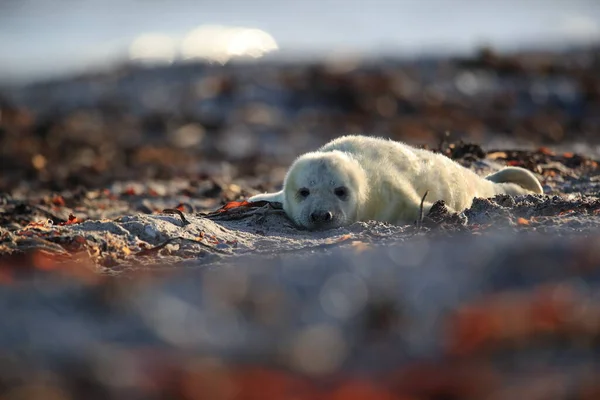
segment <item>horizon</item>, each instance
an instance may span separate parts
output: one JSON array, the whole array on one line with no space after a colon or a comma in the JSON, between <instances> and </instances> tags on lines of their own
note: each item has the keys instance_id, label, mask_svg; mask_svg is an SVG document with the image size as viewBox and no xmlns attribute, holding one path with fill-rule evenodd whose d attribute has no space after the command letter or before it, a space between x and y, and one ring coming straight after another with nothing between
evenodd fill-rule
<instances>
[{"instance_id":1,"label":"horizon","mask_svg":"<svg viewBox=\"0 0 600 400\"><path fill-rule=\"evenodd\" d=\"M9 0L0 4L0 55L3 59L0 69L0 82L24 83L83 72L89 69L110 68L133 58L132 44L144 37L153 37L155 42L147 41L143 47L155 51L162 46L164 56L172 61L182 55L182 43L199 27L221 25L227 29L246 28L271 38L269 50L263 47L265 42L236 42L234 51L229 41L227 51L239 54L253 46L263 46L258 57L267 54L275 59L302 59L349 53L369 57L393 54L400 58L417 56L421 54L465 54L485 45L503 51L519 50L525 47L570 47L600 41L600 3L592 0L575 0L571 2L546 2L534 0L524 4L514 0L479 3L455 0L449 8L444 0L430 0L425 2L372 0L369 7L361 7L356 0L307 0L301 4L285 4L272 0L260 0L250 3L233 0L211 3L203 1L175 0L171 2L156 0L115 0L76 2L69 0L57 2L26 0L19 1ZM423 29L424 21L428 23L427 29Z\"/></svg>"}]
</instances>

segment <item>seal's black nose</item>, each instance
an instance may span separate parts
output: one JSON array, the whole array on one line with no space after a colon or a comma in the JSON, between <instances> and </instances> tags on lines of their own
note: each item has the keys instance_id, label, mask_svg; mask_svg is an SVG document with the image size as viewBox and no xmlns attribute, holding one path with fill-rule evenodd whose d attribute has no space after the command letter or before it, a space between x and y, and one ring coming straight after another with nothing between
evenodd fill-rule
<instances>
[{"instance_id":1,"label":"seal's black nose","mask_svg":"<svg viewBox=\"0 0 600 400\"><path fill-rule=\"evenodd\" d=\"M331 221L333 218L332 212L328 211L316 211L311 213L310 217L313 223L323 223Z\"/></svg>"}]
</instances>

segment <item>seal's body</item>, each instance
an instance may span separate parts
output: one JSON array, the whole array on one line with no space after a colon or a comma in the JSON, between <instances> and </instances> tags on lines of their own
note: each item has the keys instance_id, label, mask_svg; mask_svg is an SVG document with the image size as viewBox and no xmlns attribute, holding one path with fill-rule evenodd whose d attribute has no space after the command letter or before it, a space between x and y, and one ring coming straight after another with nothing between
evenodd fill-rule
<instances>
[{"instance_id":1,"label":"seal's body","mask_svg":"<svg viewBox=\"0 0 600 400\"><path fill-rule=\"evenodd\" d=\"M338 227L358 221L374 220L395 223L412 223L418 219L423 195L428 192L426 199L423 203L423 211L425 215L436 200L444 200L449 209L458 212L470 207L474 198L488 198L500 194L520 195L529 193L542 194L543 190L539 182L532 173L522 168L509 167L484 178L441 154L412 147L406 144L386 139L356 135L339 137L314 152L307 153L297 158L288 171L282 192L256 195L250 198L251 202L263 200L282 203L286 213L297 225L310 229Z\"/></svg>"}]
</instances>

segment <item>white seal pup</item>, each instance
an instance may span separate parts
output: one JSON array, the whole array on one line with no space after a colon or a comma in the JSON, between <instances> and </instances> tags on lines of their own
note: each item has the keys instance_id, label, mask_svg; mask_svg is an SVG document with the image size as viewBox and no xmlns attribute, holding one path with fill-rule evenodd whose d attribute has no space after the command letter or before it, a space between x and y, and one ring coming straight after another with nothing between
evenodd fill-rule
<instances>
[{"instance_id":1,"label":"white seal pup","mask_svg":"<svg viewBox=\"0 0 600 400\"><path fill-rule=\"evenodd\" d=\"M415 222L419 217L422 197L428 191L426 199L423 203L423 214L427 213L435 201L444 200L450 211L459 212L470 207L474 198L489 198L498 194L521 195L531 193L542 194L543 190L537 178L525 168L508 167L484 178L459 164L444 155L387 139L357 135L338 137L316 151L300 155L290 167L286 175L283 188L280 192L255 195L249 198L250 202L265 201L282 203L284 211L298 226L310 229L325 229L347 225L357 221L375 220L397 224Z\"/></svg>"}]
</instances>

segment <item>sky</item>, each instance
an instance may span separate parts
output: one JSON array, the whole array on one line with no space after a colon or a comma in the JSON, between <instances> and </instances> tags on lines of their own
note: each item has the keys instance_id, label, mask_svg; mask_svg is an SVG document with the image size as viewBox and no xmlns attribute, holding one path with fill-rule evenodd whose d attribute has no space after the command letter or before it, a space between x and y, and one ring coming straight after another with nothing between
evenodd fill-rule
<instances>
[{"instance_id":1,"label":"sky","mask_svg":"<svg viewBox=\"0 0 600 400\"><path fill-rule=\"evenodd\" d=\"M600 39L600 0L318 0L10 0L0 0L0 81L36 79L78 70L93 65L108 65L121 57L126 57L132 43L141 35L156 34L169 38L177 49L191 31L200 26L214 24L258 29L273 37L279 50L273 55L322 55L334 51L348 51L372 54L383 52L406 55L433 50L449 52L468 52L482 44L490 44L499 48L511 49L541 42L547 43L574 44Z\"/></svg>"}]
</instances>

